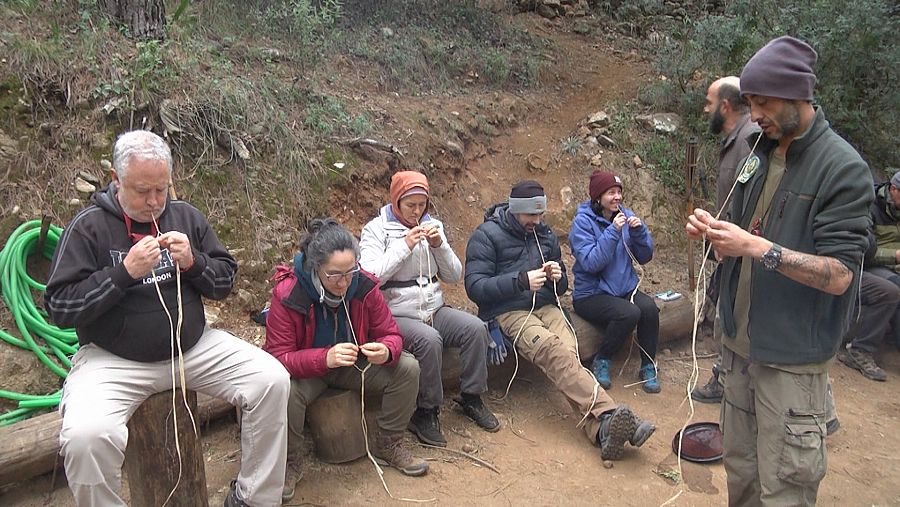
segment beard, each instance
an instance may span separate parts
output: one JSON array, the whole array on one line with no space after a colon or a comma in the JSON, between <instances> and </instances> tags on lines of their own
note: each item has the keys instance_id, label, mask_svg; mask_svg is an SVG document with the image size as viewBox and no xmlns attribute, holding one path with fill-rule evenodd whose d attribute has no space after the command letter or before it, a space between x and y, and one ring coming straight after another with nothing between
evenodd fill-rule
<instances>
[{"instance_id":1,"label":"beard","mask_svg":"<svg viewBox=\"0 0 900 507\"><path fill-rule=\"evenodd\" d=\"M783 114L779 116L778 121L781 133L780 137L787 136L795 137L799 132L801 124L799 108L795 104L791 104L783 110Z\"/></svg>"},{"instance_id":2,"label":"beard","mask_svg":"<svg viewBox=\"0 0 900 507\"><path fill-rule=\"evenodd\" d=\"M720 134L723 131L725 119L721 112L720 107L717 107L710 117L709 122L709 128L712 133L716 135Z\"/></svg>"}]
</instances>

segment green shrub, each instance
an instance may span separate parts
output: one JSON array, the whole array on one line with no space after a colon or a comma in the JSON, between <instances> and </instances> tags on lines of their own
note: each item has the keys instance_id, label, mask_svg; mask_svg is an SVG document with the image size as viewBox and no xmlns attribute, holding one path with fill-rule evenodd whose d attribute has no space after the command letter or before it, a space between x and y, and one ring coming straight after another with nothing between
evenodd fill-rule
<instances>
[{"instance_id":1,"label":"green shrub","mask_svg":"<svg viewBox=\"0 0 900 507\"><path fill-rule=\"evenodd\" d=\"M900 99L900 89L896 85L900 77L900 18L896 6L885 0L861 0L854 2L843 0L736 0L728 4L724 14L704 17L685 25L683 31L675 32L659 49L654 64L655 68L674 82L674 90L683 95L693 94L701 97L712 78L720 75L739 74L747 60L770 39L785 34L796 36L811 44L818 53L816 103L821 105L834 128L858 148L875 168L900 164L900 153L895 149L894 132ZM682 101L681 106L691 106L679 112L685 115L699 115L701 110L693 100Z\"/></svg>"}]
</instances>

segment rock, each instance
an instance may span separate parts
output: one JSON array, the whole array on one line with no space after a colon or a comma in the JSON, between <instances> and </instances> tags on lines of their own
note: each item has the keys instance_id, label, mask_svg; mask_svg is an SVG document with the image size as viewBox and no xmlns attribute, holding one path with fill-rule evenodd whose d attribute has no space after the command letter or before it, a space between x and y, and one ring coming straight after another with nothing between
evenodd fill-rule
<instances>
[{"instance_id":1,"label":"rock","mask_svg":"<svg viewBox=\"0 0 900 507\"><path fill-rule=\"evenodd\" d=\"M604 468L609 469L613 468L614 464L612 461L608 460L603 460L603 462L602 463Z\"/></svg>"},{"instance_id":2,"label":"rock","mask_svg":"<svg viewBox=\"0 0 900 507\"><path fill-rule=\"evenodd\" d=\"M639 115L635 117L636 121L645 128L660 133L670 134L676 132L682 121L681 117L674 113L655 113L647 115Z\"/></svg>"},{"instance_id":3,"label":"rock","mask_svg":"<svg viewBox=\"0 0 900 507\"><path fill-rule=\"evenodd\" d=\"M214 327L221 321L220 312L220 308L212 306L204 306L204 309L207 323L212 327Z\"/></svg>"},{"instance_id":4,"label":"rock","mask_svg":"<svg viewBox=\"0 0 900 507\"><path fill-rule=\"evenodd\" d=\"M235 295L242 306L248 307L252 304L253 300L253 296L250 292L245 289L238 289Z\"/></svg>"},{"instance_id":5,"label":"rock","mask_svg":"<svg viewBox=\"0 0 900 507\"><path fill-rule=\"evenodd\" d=\"M606 127L599 127L597 128L593 128L591 129L591 133L593 136L598 137L602 135L608 135L610 130Z\"/></svg>"},{"instance_id":6,"label":"rock","mask_svg":"<svg viewBox=\"0 0 900 507\"><path fill-rule=\"evenodd\" d=\"M590 159L590 165L599 167L602 166L602 154L599 153L595 155Z\"/></svg>"},{"instance_id":7,"label":"rock","mask_svg":"<svg viewBox=\"0 0 900 507\"><path fill-rule=\"evenodd\" d=\"M101 183L100 179L92 174L85 171L78 171L78 177L87 182L95 185L99 185Z\"/></svg>"},{"instance_id":8,"label":"rock","mask_svg":"<svg viewBox=\"0 0 900 507\"><path fill-rule=\"evenodd\" d=\"M11 138L1 131L0 132L0 161L12 161L15 157L18 150L18 142Z\"/></svg>"},{"instance_id":9,"label":"rock","mask_svg":"<svg viewBox=\"0 0 900 507\"><path fill-rule=\"evenodd\" d=\"M530 153L527 158L527 162L529 170L534 171L546 171L547 167L547 161L542 157L534 153Z\"/></svg>"},{"instance_id":10,"label":"rock","mask_svg":"<svg viewBox=\"0 0 900 507\"><path fill-rule=\"evenodd\" d=\"M595 146L599 146L598 138L594 136L587 136L589 137L585 138L585 142L590 146L594 147Z\"/></svg>"},{"instance_id":11,"label":"rock","mask_svg":"<svg viewBox=\"0 0 900 507\"><path fill-rule=\"evenodd\" d=\"M465 197L465 201L470 204L476 202L477 199L472 195L469 195Z\"/></svg>"},{"instance_id":12,"label":"rock","mask_svg":"<svg viewBox=\"0 0 900 507\"><path fill-rule=\"evenodd\" d=\"M596 137L599 144L607 148L611 148L616 146L616 142L611 138L605 135L601 135Z\"/></svg>"},{"instance_id":13,"label":"rock","mask_svg":"<svg viewBox=\"0 0 900 507\"><path fill-rule=\"evenodd\" d=\"M608 114L604 111L598 111L593 114L589 117L587 122L587 126L591 128L599 128L608 127L610 123L610 118Z\"/></svg>"},{"instance_id":14,"label":"rock","mask_svg":"<svg viewBox=\"0 0 900 507\"><path fill-rule=\"evenodd\" d=\"M464 155L464 151L462 146L458 143L451 141L447 141L445 144L448 151L456 157L461 159Z\"/></svg>"},{"instance_id":15,"label":"rock","mask_svg":"<svg viewBox=\"0 0 900 507\"><path fill-rule=\"evenodd\" d=\"M101 168L105 171L108 171L112 169L112 165L111 162L105 159L101 159L100 163Z\"/></svg>"},{"instance_id":16,"label":"rock","mask_svg":"<svg viewBox=\"0 0 900 507\"><path fill-rule=\"evenodd\" d=\"M640 157L636 154L633 159L633 162L636 168L638 168L643 167L643 163Z\"/></svg>"},{"instance_id":17,"label":"rock","mask_svg":"<svg viewBox=\"0 0 900 507\"><path fill-rule=\"evenodd\" d=\"M10 212L10 215L14 215L18 214L21 209L18 205L14 205Z\"/></svg>"},{"instance_id":18,"label":"rock","mask_svg":"<svg viewBox=\"0 0 900 507\"><path fill-rule=\"evenodd\" d=\"M74 183L77 192L88 195L93 194L96 190L96 186L86 181L80 177L75 179Z\"/></svg>"},{"instance_id":19,"label":"rock","mask_svg":"<svg viewBox=\"0 0 900 507\"><path fill-rule=\"evenodd\" d=\"M281 60L283 56L282 52L275 48L264 48L260 49L261 56L266 60L276 62Z\"/></svg>"},{"instance_id":20,"label":"rock","mask_svg":"<svg viewBox=\"0 0 900 507\"><path fill-rule=\"evenodd\" d=\"M468 453L473 453L477 451L476 447L470 443L464 443L462 447L461 451Z\"/></svg>"},{"instance_id":21,"label":"rock","mask_svg":"<svg viewBox=\"0 0 900 507\"><path fill-rule=\"evenodd\" d=\"M76 198L73 198L68 201L68 205L72 207L78 207L82 206L82 203L80 199Z\"/></svg>"},{"instance_id":22,"label":"rock","mask_svg":"<svg viewBox=\"0 0 900 507\"><path fill-rule=\"evenodd\" d=\"M92 135L90 145L92 149L100 150L104 150L108 149L111 145L110 141L104 133L97 132Z\"/></svg>"},{"instance_id":23,"label":"rock","mask_svg":"<svg viewBox=\"0 0 900 507\"><path fill-rule=\"evenodd\" d=\"M570 186L565 186L560 189L560 193L561 201L564 207L568 208L572 206L576 202L574 192Z\"/></svg>"},{"instance_id":24,"label":"rock","mask_svg":"<svg viewBox=\"0 0 900 507\"><path fill-rule=\"evenodd\" d=\"M591 135L592 133L591 129L586 126L582 126L577 129L576 135L581 138L585 138Z\"/></svg>"},{"instance_id":25,"label":"rock","mask_svg":"<svg viewBox=\"0 0 900 507\"><path fill-rule=\"evenodd\" d=\"M391 28L387 27L382 27L381 32L384 37L392 37L394 36L394 32Z\"/></svg>"},{"instance_id":26,"label":"rock","mask_svg":"<svg viewBox=\"0 0 900 507\"><path fill-rule=\"evenodd\" d=\"M552 19L556 17L557 13L556 9L544 4L539 4L536 9L537 14L547 19Z\"/></svg>"}]
</instances>

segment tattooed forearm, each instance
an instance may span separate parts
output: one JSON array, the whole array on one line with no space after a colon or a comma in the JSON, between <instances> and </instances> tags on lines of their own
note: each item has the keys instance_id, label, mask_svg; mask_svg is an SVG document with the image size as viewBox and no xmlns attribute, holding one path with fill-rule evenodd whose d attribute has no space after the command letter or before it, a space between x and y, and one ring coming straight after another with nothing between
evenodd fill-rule
<instances>
[{"instance_id":1,"label":"tattooed forearm","mask_svg":"<svg viewBox=\"0 0 900 507\"><path fill-rule=\"evenodd\" d=\"M843 294L850 285L853 279L853 273L848 267L835 258L802 253L784 248L782 252L782 263L778 270L782 274L795 281L833 295Z\"/></svg>"}]
</instances>

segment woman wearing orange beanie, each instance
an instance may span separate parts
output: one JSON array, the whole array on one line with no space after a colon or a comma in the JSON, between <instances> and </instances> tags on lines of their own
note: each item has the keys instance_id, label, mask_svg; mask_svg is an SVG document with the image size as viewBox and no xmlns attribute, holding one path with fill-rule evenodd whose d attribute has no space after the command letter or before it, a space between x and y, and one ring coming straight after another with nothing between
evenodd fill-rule
<instances>
[{"instance_id":1,"label":"woman wearing orange beanie","mask_svg":"<svg viewBox=\"0 0 900 507\"><path fill-rule=\"evenodd\" d=\"M447 443L441 431L438 415L443 401L443 389L441 377L443 347L459 347L462 370L460 381L462 395L458 401L465 414L487 431L497 431L501 425L482 401L480 395L487 390L487 352L490 339L486 324L477 317L445 305L439 281L457 283L462 280L462 264L448 243L442 223L428 214L429 186L424 174L413 171L401 171L392 176L390 190L390 202L381 208L380 214L364 227L360 241L362 267L376 275L382 282L381 289L403 336L404 348L418 359L421 371L417 407L408 427L423 443L445 447Z\"/></svg>"}]
</instances>

